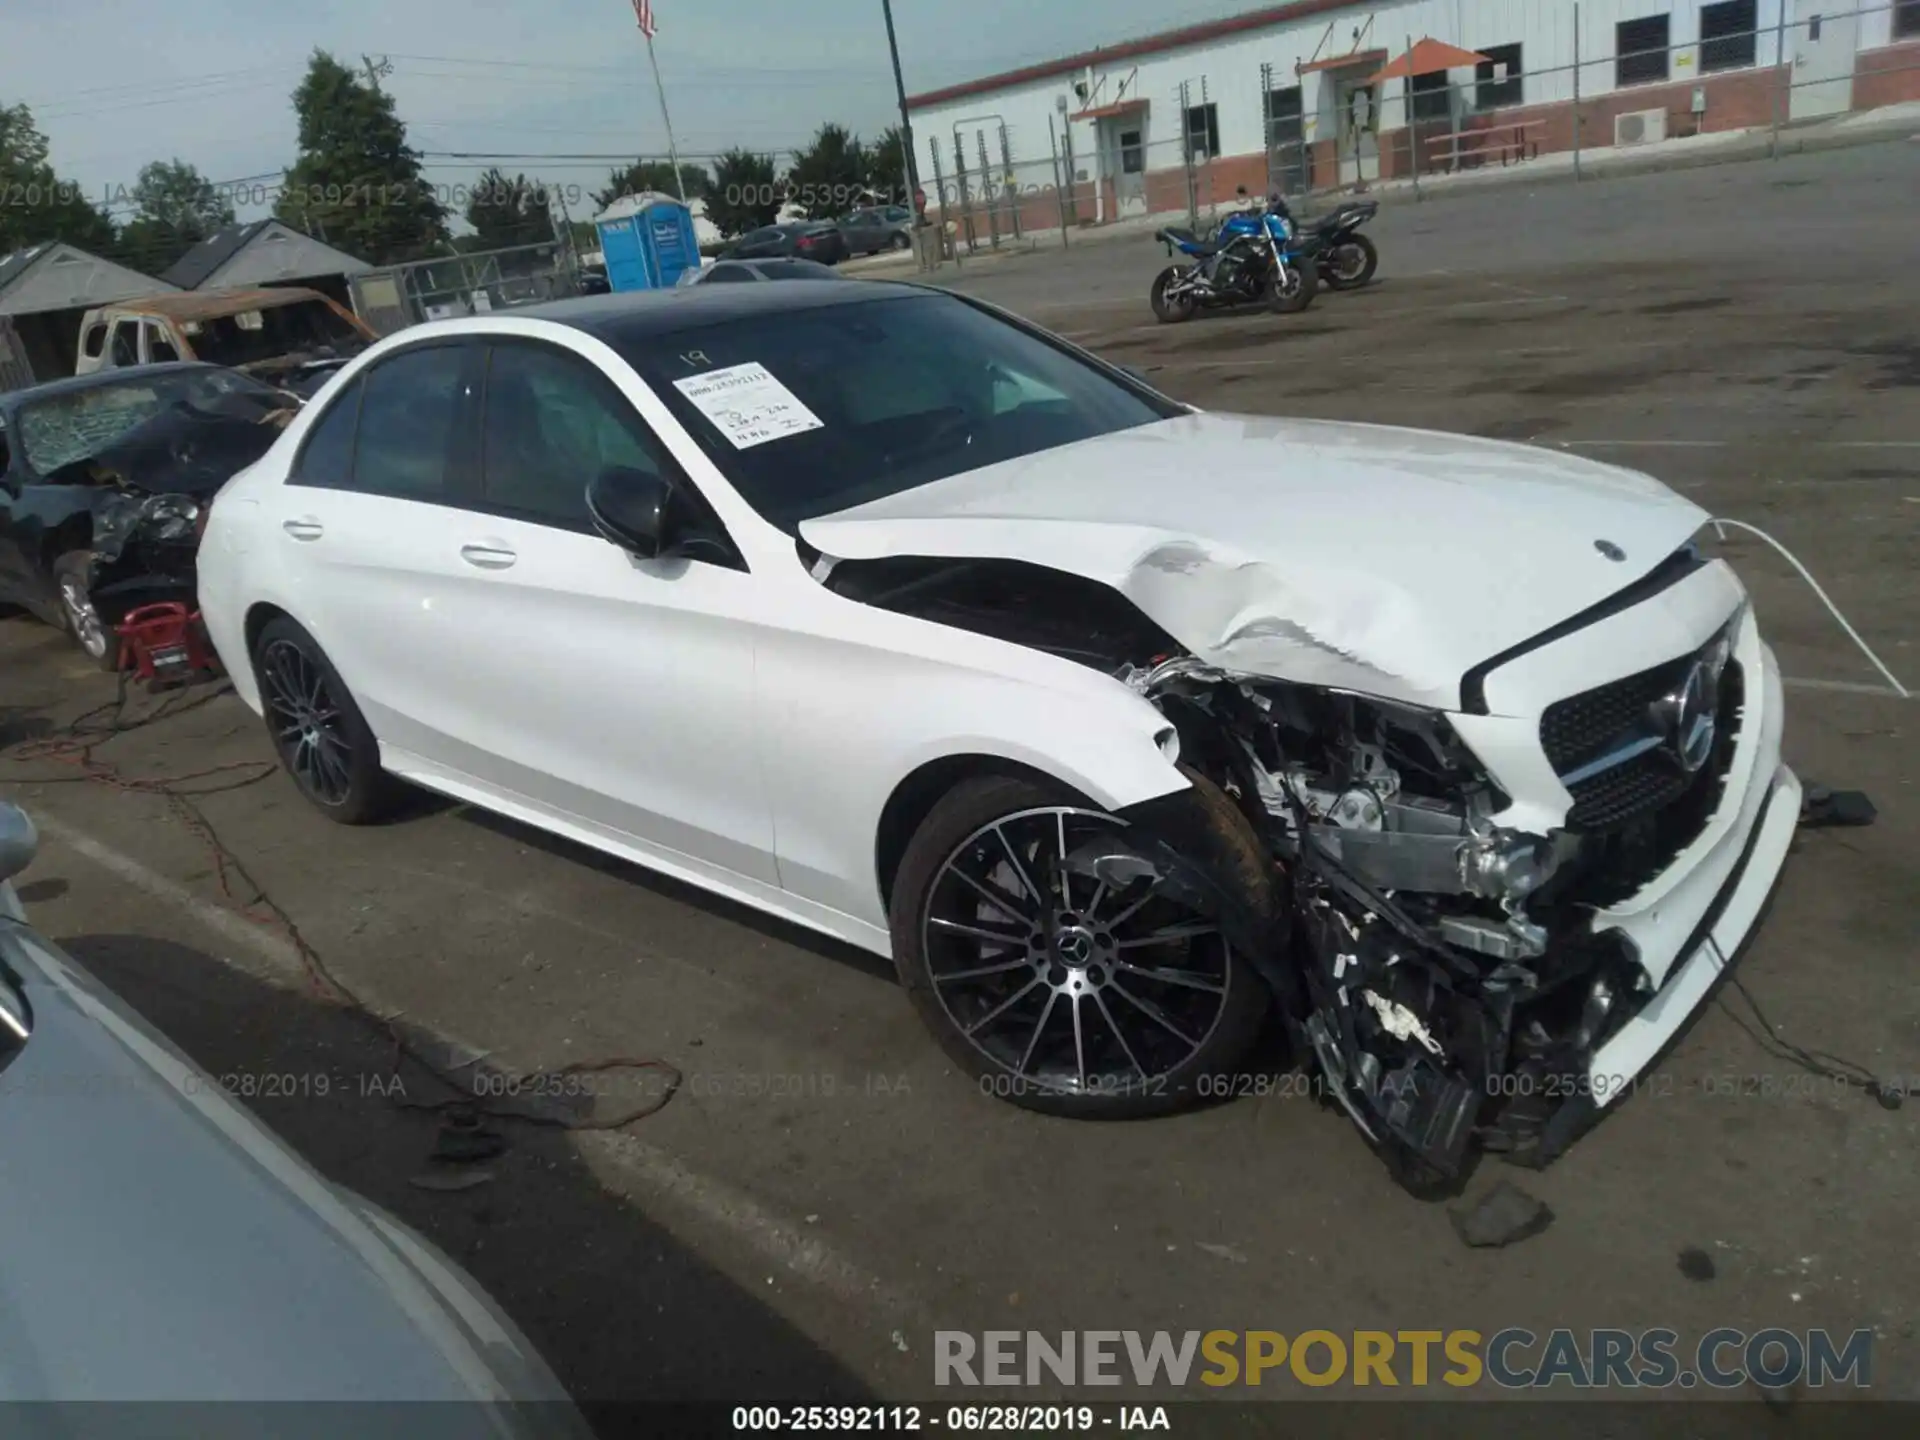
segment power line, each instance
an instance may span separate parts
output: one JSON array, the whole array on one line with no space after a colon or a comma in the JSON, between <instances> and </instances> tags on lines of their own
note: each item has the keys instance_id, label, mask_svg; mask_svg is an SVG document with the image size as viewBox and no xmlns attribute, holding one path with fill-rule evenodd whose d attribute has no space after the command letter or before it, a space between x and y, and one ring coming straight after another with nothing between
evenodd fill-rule
<instances>
[{"instance_id":1,"label":"power line","mask_svg":"<svg viewBox=\"0 0 1920 1440\"><path fill-rule=\"evenodd\" d=\"M389 55L390 59L407 61L503 69L544 70L573 73L599 73L631 78L633 70L626 66L589 65L549 62L400 54L396 52ZM836 66L814 67L780 66L749 66L722 64L689 66L674 72L688 75L721 73L765 75L834 76L844 77L869 74L879 66Z\"/></svg>"},{"instance_id":2,"label":"power line","mask_svg":"<svg viewBox=\"0 0 1920 1440\"><path fill-rule=\"evenodd\" d=\"M210 99L221 99L235 94L280 87L284 82L276 80L250 82L244 84L116 105L88 105L66 110L52 110L34 113L36 121L85 117L177 104L197 102Z\"/></svg>"},{"instance_id":3,"label":"power line","mask_svg":"<svg viewBox=\"0 0 1920 1440\"><path fill-rule=\"evenodd\" d=\"M36 111L43 105L61 105L80 97L121 94L157 95L266 74L284 74L285 67L251 67L246 69L224 72L215 72L186 79L155 84L149 81L62 91L59 95L19 102Z\"/></svg>"}]
</instances>

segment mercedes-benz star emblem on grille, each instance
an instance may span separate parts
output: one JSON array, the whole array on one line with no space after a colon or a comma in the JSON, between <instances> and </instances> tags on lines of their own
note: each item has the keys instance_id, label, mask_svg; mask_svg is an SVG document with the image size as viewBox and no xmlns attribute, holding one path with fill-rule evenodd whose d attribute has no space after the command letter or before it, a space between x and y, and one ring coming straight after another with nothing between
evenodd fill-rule
<instances>
[{"instance_id":1,"label":"mercedes-benz star emblem on grille","mask_svg":"<svg viewBox=\"0 0 1920 1440\"><path fill-rule=\"evenodd\" d=\"M1612 541L1605 539L1596 539L1593 546L1601 555L1611 561L1622 562L1626 559L1625 551Z\"/></svg>"},{"instance_id":2,"label":"mercedes-benz star emblem on grille","mask_svg":"<svg viewBox=\"0 0 1920 1440\"><path fill-rule=\"evenodd\" d=\"M1716 731L1716 712L1718 708L1718 672L1704 660L1696 660L1679 685L1648 708L1657 731L1665 736L1665 747L1685 772L1691 774L1701 769L1712 752Z\"/></svg>"}]
</instances>

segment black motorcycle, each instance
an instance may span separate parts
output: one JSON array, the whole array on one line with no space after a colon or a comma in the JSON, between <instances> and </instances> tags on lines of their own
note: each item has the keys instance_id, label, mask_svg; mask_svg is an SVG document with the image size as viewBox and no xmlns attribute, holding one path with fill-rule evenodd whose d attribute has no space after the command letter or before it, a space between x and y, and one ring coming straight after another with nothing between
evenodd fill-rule
<instances>
[{"instance_id":1,"label":"black motorcycle","mask_svg":"<svg viewBox=\"0 0 1920 1440\"><path fill-rule=\"evenodd\" d=\"M1359 233L1359 228L1374 217L1378 209L1377 201L1345 202L1326 215L1299 223L1300 228L1317 238L1320 279L1332 290L1352 290L1362 288L1372 280L1378 268L1379 258L1377 249L1368 237Z\"/></svg>"}]
</instances>

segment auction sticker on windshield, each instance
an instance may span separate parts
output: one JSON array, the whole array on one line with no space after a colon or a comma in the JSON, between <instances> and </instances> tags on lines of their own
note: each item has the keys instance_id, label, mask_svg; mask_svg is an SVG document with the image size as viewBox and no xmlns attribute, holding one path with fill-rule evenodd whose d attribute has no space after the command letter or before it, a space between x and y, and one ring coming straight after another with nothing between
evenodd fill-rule
<instances>
[{"instance_id":1,"label":"auction sticker on windshield","mask_svg":"<svg viewBox=\"0 0 1920 1440\"><path fill-rule=\"evenodd\" d=\"M675 387L738 449L746 449L771 441L822 427L824 423L759 362L749 362L674 381Z\"/></svg>"}]
</instances>

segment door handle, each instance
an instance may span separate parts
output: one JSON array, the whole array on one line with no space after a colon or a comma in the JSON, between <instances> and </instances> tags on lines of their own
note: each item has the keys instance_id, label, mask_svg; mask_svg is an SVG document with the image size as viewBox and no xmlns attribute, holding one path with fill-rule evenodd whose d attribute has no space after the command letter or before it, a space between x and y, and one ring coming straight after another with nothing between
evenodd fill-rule
<instances>
[{"instance_id":1,"label":"door handle","mask_svg":"<svg viewBox=\"0 0 1920 1440\"><path fill-rule=\"evenodd\" d=\"M510 568L517 560L517 554L511 549L501 545L477 543L463 546L460 551L461 559L478 568L496 570Z\"/></svg>"},{"instance_id":2,"label":"door handle","mask_svg":"<svg viewBox=\"0 0 1920 1440\"><path fill-rule=\"evenodd\" d=\"M283 522L283 530L294 539L301 541L312 541L320 539L324 532L320 521L310 517L300 517Z\"/></svg>"}]
</instances>

